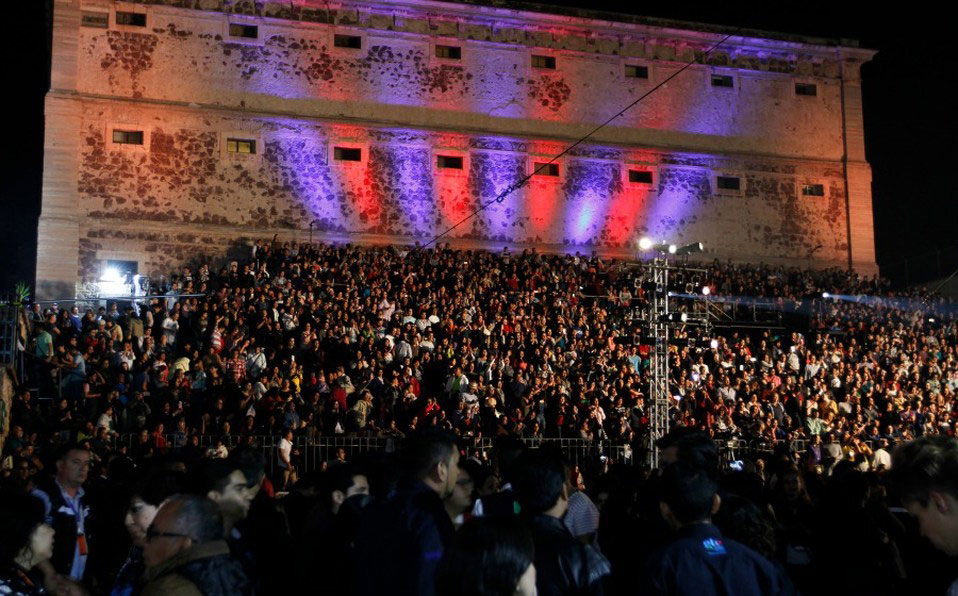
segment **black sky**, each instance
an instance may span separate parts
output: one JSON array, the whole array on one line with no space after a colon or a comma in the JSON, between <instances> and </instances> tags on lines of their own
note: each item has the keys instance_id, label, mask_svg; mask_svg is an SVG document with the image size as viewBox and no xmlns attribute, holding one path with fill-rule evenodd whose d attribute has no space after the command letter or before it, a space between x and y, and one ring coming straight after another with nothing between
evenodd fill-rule
<instances>
[{"instance_id":1,"label":"black sky","mask_svg":"<svg viewBox=\"0 0 958 596\"><path fill-rule=\"evenodd\" d=\"M872 167L877 254L882 273L901 283L906 281L903 259L908 258L907 281L916 282L946 275L958 266L958 211L954 200L956 113L952 98L958 83L947 16L903 5L891 9L833 1L713 3L701 6L671 2L652 3L596 2L569 0L549 4L616 11L647 16L834 38L857 38L863 46L880 51L873 61L862 68L866 156ZM2 198L5 211L0 216L0 292L8 292L16 281L32 281L34 274L37 218L39 214L43 139L43 97L49 85L49 37L52 0L19 0L5 5L7 30L3 43L8 81L8 133L3 164Z\"/></svg>"}]
</instances>

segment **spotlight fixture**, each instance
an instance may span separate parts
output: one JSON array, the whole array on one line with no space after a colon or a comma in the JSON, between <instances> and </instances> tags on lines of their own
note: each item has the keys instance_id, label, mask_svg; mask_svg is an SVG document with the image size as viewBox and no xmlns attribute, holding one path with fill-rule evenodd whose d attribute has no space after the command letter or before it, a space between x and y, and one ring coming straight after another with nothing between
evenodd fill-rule
<instances>
[{"instance_id":1,"label":"spotlight fixture","mask_svg":"<svg viewBox=\"0 0 958 596\"><path fill-rule=\"evenodd\" d=\"M671 313L664 314L659 317L659 322L682 323L686 322L688 318L687 313L683 312L673 312Z\"/></svg>"},{"instance_id":2,"label":"spotlight fixture","mask_svg":"<svg viewBox=\"0 0 958 596\"><path fill-rule=\"evenodd\" d=\"M717 349L719 345L719 343L717 339L712 339L710 342L710 348L715 349Z\"/></svg>"},{"instance_id":3,"label":"spotlight fixture","mask_svg":"<svg viewBox=\"0 0 958 596\"><path fill-rule=\"evenodd\" d=\"M704 251L704 244L700 242L695 242L676 249L675 251L672 251L670 246L670 253L680 255L678 256L683 256Z\"/></svg>"},{"instance_id":4,"label":"spotlight fixture","mask_svg":"<svg viewBox=\"0 0 958 596\"><path fill-rule=\"evenodd\" d=\"M667 252L670 254L674 255L676 254L678 249L677 245L673 244L669 244L667 248Z\"/></svg>"},{"instance_id":5,"label":"spotlight fixture","mask_svg":"<svg viewBox=\"0 0 958 596\"><path fill-rule=\"evenodd\" d=\"M639 248L642 250L648 250L652 248L653 242L650 238L646 237L642 237L638 242Z\"/></svg>"},{"instance_id":6,"label":"spotlight fixture","mask_svg":"<svg viewBox=\"0 0 958 596\"><path fill-rule=\"evenodd\" d=\"M822 298L826 298L826 299L831 297L831 294L827 292L823 292L822 294Z\"/></svg>"},{"instance_id":7,"label":"spotlight fixture","mask_svg":"<svg viewBox=\"0 0 958 596\"><path fill-rule=\"evenodd\" d=\"M711 293L710 287L707 285L703 285L701 288L701 294L704 296L709 296Z\"/></svg>"}]
</instances>

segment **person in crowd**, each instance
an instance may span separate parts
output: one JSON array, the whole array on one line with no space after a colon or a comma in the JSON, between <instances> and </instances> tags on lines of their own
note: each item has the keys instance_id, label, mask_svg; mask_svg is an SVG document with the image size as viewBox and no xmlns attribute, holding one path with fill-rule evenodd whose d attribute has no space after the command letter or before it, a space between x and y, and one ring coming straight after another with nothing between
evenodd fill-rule
<instances>
[{"instance_id":1,"label":"person in crowd","mask_svg":"<svg viewBox=\"0 0 958 596\"><path fill-rule=\"evenodd\" d=\"M49 561L56 572L79 583L83 583L93 540L87 533L91 511L85 499L86 493L83 486L87 480L91 464L91 454L88 448L78 445L70 445L61 449L56 461L55 475L41 480L31 494L43 501L45 522L55 530L54 549Z\"/></svg>"},{"instance_id":2,"label":"person in crowd","mask_svg":"<svg viewBox=\"0 0 958 596\"><path fill-rule=\"evenodd\" d=\"M685 461L678 461L667 466L663 471L661 513L675 532L671 542L649 558L642 583L647 594L728 594L755 595L776 594L781 595L798 594L783 571L754 551L732 540L726 539L711 521L721 504L716 481L710 472Z\"/></svg>"},{"instance_id":3,"label":"person in crowd","mask_svg":"<svg viewBox=\"0 0 958 596\"><path fill-rule=\"evenodd\" d=\"M146 476L136 482L130 489L129 505L124 519L124 523L132 541L132 545L128 557L119 571L110 596L130 596L138 592L140 580L146 570L143 558L143 550L147 541L147 533L159 509L167 498L182 492L184 483L183 473L177 471L157 469L148 472Z\"/></svg>"},{"instance_id":4,"label":"person in crowd","mask_svg":"<svg viewBox=\"0 0 958 596\"><path fill-rule=\"evenodd\" d=\"M536 596L536 573L533 542L527 531L515 517L493 516L468 520L457 532L454 540L444 555L437 572L437 596Z\"/></svg>"},{"instance_id":5,"label":"person in crowd","mask_svg":"<svg viewBox=\"0 0 958 596\"><path fill-rule=\"evenodd\" d=\"M33 496L17 492L0 491L0 575L0 594L22 596L48 593L45 587L49 583L39 569L42 563L50 560L53 555L55 530L45 522L44 504ZM52 578L49 585L61 592L66 592L61 580Z\"/></svg>"},{"instance_id":6,"label":"person in crowd","mask_svg":"<svg viewBox=\"0 0 958 596\"><path fill-rule=\"evenodd\" d=\"M224 529L221 508L205 497L189 495L175 495L166 501L157 513L147 532L143 556L147 568L142 596L158 596L199 594L206 596L248 595L255 592L240 563L231 557L229 547L223 539Z\"/></svg>"},{"instance_id":7,"label":"person in crowd","mask_svg":"<svg viewBox=\"0 0 958 596\"><path fill-rule=\"evenodd\" d=\"M475 503L475 492L474 479L478 474L479 464L473 460L461 459L459 463L459 470L455 486L452 492L445 500L445 508L450 518L457 528L464 524L466 513L472 511Z\"/></svg>"},{"instance_id":8,"label":"person in crowd","mask_svg":"<svg viewBox=\"0 0 958 596\"><path fill-rule=\"evenodd\" d=\"M603 579L610 571L607 561L590 546L584 545L573 536L561 521L568 508L568 491L566 470L559 455L551 451L536 450L523 453L513 466L513 489L520 508L520 515L530 529L535 548L536 585L539 594L543 596L556 596L566 594L603 594Z\"/></svg>"},{"instance_id":9,"label":"person in crowd","mask_svg":"<svg viewBox=\"0 0 958 596\"><path fill-rule=\"evenodd\" d=\"M454 490L458 476L459 450L452 435L428 429L406 440L403 447L405 477L398 491L384 502L370 505L357 534L353 556L354 588L359 595L394 594L432 596L435 592L435 577L438 564L454 533L454 526L447 513L443 502Z\"/></svg>"},{"instance_id":10,"label":"person in crowd","mask_svg":"<svg viewBox=\"0 0 958 596\"><path fill-rule=\"evenodd\" d=\"M333 593L348 593L350 589L350 575L343 572L351 567L352 548L364 508L368 505L370 498L369 480L362 469L348 463L329 468L324 474L323 483L325 488L319 501L310 512L304 530L297 558L301 583L304 589L309 586L324 585Z\"/></svg>"},{"instance_id":11,"label":"person in crowd","mask_svg":"<svg viewBox=\"0 0 958 596\"><path fill-rule=\"evenodd\" d=\"M920 532L938 549L950 557L958 557L958 438L936 435L918 438L900 446L894 452L891 473L892 484L909 513L918 520ZM958 577L948 589L948 596L958 595Z\"/></svg>"}]
</instances>

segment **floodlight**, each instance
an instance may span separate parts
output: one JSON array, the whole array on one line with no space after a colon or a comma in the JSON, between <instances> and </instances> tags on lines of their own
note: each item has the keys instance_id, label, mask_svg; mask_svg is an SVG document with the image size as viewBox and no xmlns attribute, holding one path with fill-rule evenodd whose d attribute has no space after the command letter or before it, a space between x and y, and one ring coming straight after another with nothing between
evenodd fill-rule
<instances>
[{"instance_id":1,"label":"floodlight","mask_svg":"<svg viewBox=\"0 0 958 596\"><path fill-rule=\"evenodd\" d=\"M642 250L648 250L653 246L653 242L650 238L646 237L642 237L639 241L639 248Z\"/></svg>"},{"instance_id":2,"label":"floodlight","mask_svg":"<svg viewBox=\"0 0 958 596\"><path fill-rule=\"evenodd\" d=\"M676 254L676 253L678 249L677 245L673 244L669 244L667 250L668 254Z\"/></svg>"},{"instance_id":3,"label":"floodlight","mask_svg":"<svg viewBox=\"0 0 958 596\"><path fill-rule=\"evenodd\" d=\"M822 298L826 298L826 299L831 297L831 294L827 292L823 292L822 294Z\"/></svg>"},{"instance_id":4,"label":"floodlight","mask_svg":"<svg viewBox=\"0 0 958 596\"><path fill-rule=\"evenodd\" d=\"M685 245L678 249L672 254L676 254L680 256L684 256L690 254L704 251L704 244L700 242L695 242L690 244Z\"/></svg>"},{"instance_id":5,"label":"floodlight","mask_svg":"<svg viewBox=\"0 0 958 596\"><path fill-rule=\"evenodd\" d=\"M719 345L719 343L717 339L712 339L710 342L710 347L713 349L717 349Z\"/></svg>"},{"instance_id":6,"label":"floodlight","mask_svg":"<svg viewBox=\"0 0 958 596\"><path fill-rule=\"evenodd\" d=\"M121 276L119 271L113 267L108 267L103 270L99 281L108 282L117 282L121 280Z\"/></svg>"},{"instance_id":7,"label":"floodlight","mask_svg":"<svg viewBox=\"0 0 958 596\"><path fill-rule=\"evenodd\" d=\"M709 296L711 292L710 288L708 285L704 285L703 287L702 285L701 291L702 295L707 296Z\"/></svg>"}]
</instances>

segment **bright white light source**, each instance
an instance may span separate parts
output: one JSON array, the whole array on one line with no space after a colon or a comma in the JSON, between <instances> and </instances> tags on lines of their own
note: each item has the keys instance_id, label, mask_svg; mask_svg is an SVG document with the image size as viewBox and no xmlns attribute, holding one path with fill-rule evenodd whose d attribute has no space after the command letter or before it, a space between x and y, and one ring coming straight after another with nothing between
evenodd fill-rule
<instances>
[{"instance_id":1,"label":"bright white light source","mask_svg":"<svg viewBox=\"0 0 958 596\"><path fill-rule=\"evenodd\" d=\"M644 237L639 240L639 245L640 249L644 250L648 250L652 247L653 241L647 237Z\"/></svg>"},{"instance_id":2,"label":"bright white light source","mask_svg":"<svg viewBox=\"0 0 958 596\"><path fill-rule=\"evenodd\" d=\"M678 248L677 245L673 244L669 244L668 246L668 250L669 254L675 254Z\"/></svg>"},{"instance_id":3,"label":"bright white light source","mask_svg":"<svg viewBox=\"0 0 958 596\"><path fill-rule=\"evenodd\" d=\"M830 298L831 294L827 292L823 292L822 295L823 298Z\"/></svg>"},{"instance_id":4,"label":"bright white light source","mask_svg":"<svg viewBox=\"0 0 958 596\"><path fill-rule=\"evenodd\" d=\"M702 287L702 294L705 296L709 296L711 291L710 292L710 287L706 285Z\"/></svg>"},{"instance_id":5,"label":"bright white light source","mask_svg":"<svg viewBox=\"0 0 958 596\"><path fill-rule=\"evenodd\" d=\"M114 267L109 267L104 269L100 277L100 281L107 282L117 282L121 280L120 272Z\"/></svg>"},{"instance_id":6,"label":"bright white light source","mask_svg":"<svg viewBox=\"0 0 958 596\"><path fill-rule=\"evenodd\" d=\"M687 313L683 312L680 314L680 318L681 322L686 322L688 318Z\"/></svg>"},{"instance_id":7,"label":"bright white light source","mask_svg":"<svg viewBox=\"0 0 958 596\"><path fill-rule=\"evenodd\" d=\"M713 349L717 349L719 345L719 343L717 339L712 339L710 342L710 347Z\"/></svg>"}]
</instances>

